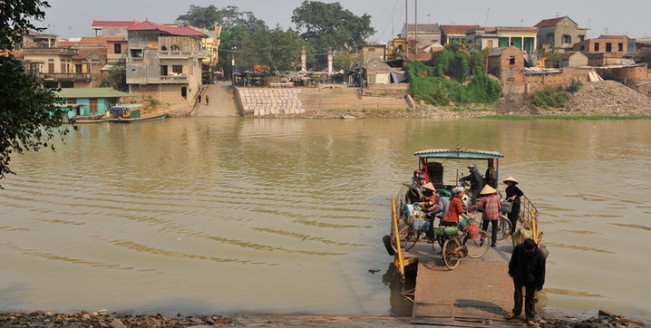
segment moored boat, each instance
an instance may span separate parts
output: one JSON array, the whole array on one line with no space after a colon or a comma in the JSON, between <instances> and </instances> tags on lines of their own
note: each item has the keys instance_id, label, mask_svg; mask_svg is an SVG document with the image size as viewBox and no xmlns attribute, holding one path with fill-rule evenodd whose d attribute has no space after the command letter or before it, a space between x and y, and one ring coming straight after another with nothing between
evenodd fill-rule
<instances>
[{"instance_id":1,"label":"moored boat","mask_svg":"<svg viewBox=\"0 0 651 328\"><path fill-rule=\"evenodd\" d=\"M142 104L123 104L111 107L111 117L107 120L112 123L130 123L139 122L162 119L166 118L169 115L166 113L157 112L149 113L142 113Z\"/></svg>"}]
</instances>

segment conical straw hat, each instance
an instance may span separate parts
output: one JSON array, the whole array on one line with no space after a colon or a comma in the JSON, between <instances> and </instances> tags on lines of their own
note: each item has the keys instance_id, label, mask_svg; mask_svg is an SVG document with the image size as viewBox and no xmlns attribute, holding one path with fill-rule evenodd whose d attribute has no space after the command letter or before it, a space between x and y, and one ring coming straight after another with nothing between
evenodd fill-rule
<instances>
[{"instance_id":1,"label":"conical straw hat","mask_svg":"<svg viewBox=\"0 0 651 328\"><path fill-rule=\"evenodd\" d=\"M489 185L487 185L481 190L480 195L484 195L496 193L498 191Z\"/></svg>"},{"instance_id":2,"label":"conical straw hat","mask_svg":"<svg viewBox=\"0 0 651 328\"><path fill-rule=\"evenodd\" d=\"M430 191L436 192L436 190L432 183L430 182L427 183L423 185L423 188L425 189L432 190Z\"/></svg>"},{"instance_id":3,"label":"conical straw hat","mask_svg":"<svg viewBox=\"0 0 651 328\"><path fill-rule=\"evenodd\" d=\"M512 176L509 177L503 181L504 183L509 182L513 182L514 184L518 184L519 182Z\"/></svg>"}]
</instances>

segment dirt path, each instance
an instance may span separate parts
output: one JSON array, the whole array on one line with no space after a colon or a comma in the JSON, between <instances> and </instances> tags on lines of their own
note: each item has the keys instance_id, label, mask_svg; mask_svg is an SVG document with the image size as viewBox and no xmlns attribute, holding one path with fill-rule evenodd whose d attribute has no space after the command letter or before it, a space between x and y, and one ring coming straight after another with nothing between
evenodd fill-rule
<instances>
[{"instance_id":1,"label":"dirt path","mask_svg":"<svg viewBox=\"0 0 651 328\"><path fill-rule=\"evenodd\" d=\"M233 88L230 82L219 81L214 84L206 85L201 97L201 101L197 106L192 116L209 117L228 117L239 116L235 104L233 97ZM206 100L208 97L208 103Z\"/></svg>"}]
</instances>

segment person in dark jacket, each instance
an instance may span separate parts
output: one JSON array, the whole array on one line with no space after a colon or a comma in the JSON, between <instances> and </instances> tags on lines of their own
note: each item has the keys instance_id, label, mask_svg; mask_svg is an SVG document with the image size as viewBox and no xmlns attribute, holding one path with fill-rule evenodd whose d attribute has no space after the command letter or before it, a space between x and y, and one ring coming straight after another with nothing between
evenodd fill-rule
<instances>
[{"instance_id":1,"label":"person in dark jacket","mask_svg":"<svg viewBox=\"0 0 651 328\"><path fill-rule=\"evenodd\" d=\"M423 187L426 182L426 177L422 174L418 174L416 177L416 181L410 185L408 190L405 196L405 200L407 204L411 204L419 202L424 202L429 200L425 195L425 190Z\"/></svg>"},{"instance_id":2,"label":"person in dark jacket","mask_svg":"<svg viewBox=\"0 0 651 328\"><path fill-rule=\"evenodd\" d=\"M518 181L513 177L511 176L503 181L507 186L505 190L506 196L506 201L512 202L511 212L508 213L508 218L511 223L511 235L516 231L516 225L518 221L521 203L520 198L525 194L517 187Z\"/></svg>"},{"instance_id":3,"label":"person in dark jacket","mask_svg":"<svg viewBox=\"0 0 651 328\"><path fill-rule=\"evenodd\" d=\"M470 174L459 179L463 182L469 182L470 184L472 194L471 197L471 205L475 205L477 202L477 197L481 191L484 186L484 180L481 175L475 164L469 164L468 167Z\"/></svg>"},{"instance_id":4,"label":"person in dark jacket","mask_svg":"<svg viewBox=\"0 0 651 328\"><path fill-rule=\"evenodd\" d=\"M522 311L522 304L523 300L522 289L525 288L524 302L525 314L527 325L531 326L536 325L534 321L536 316L535 305L535 293L543 288L545 276L546 257L538 247L535 241L529 238L514 248L509 264L509 274L512 278L514 283L514 306L511 312L505 317L509 320L519 316Z\"/></svg>"}]
</instances>

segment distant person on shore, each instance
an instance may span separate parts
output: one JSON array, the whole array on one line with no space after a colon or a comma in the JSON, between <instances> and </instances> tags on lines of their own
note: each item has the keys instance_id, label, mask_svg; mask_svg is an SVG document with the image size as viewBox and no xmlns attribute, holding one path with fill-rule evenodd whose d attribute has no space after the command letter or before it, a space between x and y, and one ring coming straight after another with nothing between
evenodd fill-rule
<instances>
[{"instance_id":1,"label":"distant person on shore","mask_svg":"<svg viewBox=\"0 0 651 328\"><path fill-rule=\"evenodd\" d=\"M484 186L484 181L480 173L475 164L470 164L466 167L468 167L470 174L461 178L460 181L462 182L466 182L470 183L470 189L472 193L471 198L471 205L475 205L477 202L477 197Z\"/></svg>"},{"instance_id":2,"label":"distant person on shore","mask_svg":"<svg viewBox=\"0 0 651 328\"><path fill-rule=\"evenodd\" d=\"M454 196L450 201L449 207L446 215L441 222L441 226L451 226L456 227L459 223L459 216L463 217L466 219L471 219L465 212L462 199L465 194L463 187L455 187L452 192Z\"/></svg>"},{"instance_id":3,"label":"distant person on shore","mask_svg":"<svg viewBox=\"0 0 651 328\"><path fill-rule=\"evenodd\" d=\"M514 284L514 306L511 312L506 315L506 319L510 320L520 315L523 305L523 300L522 289L525 288L524 302L525 316L525 320L528 326L535 326L536 311L535 308L536 299L535 294L542 289L545 281L546 258L534 240L528 238L521 244L515 246L509 264L509 275L512 279Z\"/></svg>"},{"instance_id":4,"label":"distant person on shore","mask_svg":"<svg viewBox=\"0 0 651 328\"><path fill-rule=\"evenodd\" d=\"M491 247L496 247L497 232L499 219L500 207L501 203L500 198L497 194L497 190L487 184L481 191L478 204L467 207L468 211L474 211L479 209L483 209L482 222L482 230L487 231L489 223L492 225L491 236ZM482 240L482 246L484 241Z\"/></svg>"},{"instance_id":5,"label":"distant person on shore","mask_svg":"<svg viewBox=\"0 0 651 328\"><path fill-rule=\"evenodd\" d=\"M209 105L209 96L207 95L206 94L205 99L206 105Z\"/></svg>"},{"instance_id":6,"label":"distant person on shore","mask_svg":"<svg viewBox=\"0 0 651 328\"><path fill-rule=\"evenodd\" d=\"M516 225L519 218L520 207L521 203L520 198L525 194L516 186L518 182L512 175L503 181L507 186L505 190L506 194L506 201L512 202L512 207L511 211L507 216L511 224L512 229L511 234L513 234L516 230Z\"/></svg>"},{"instance_id":7,"label":"distant person on shore","mask_svg":"<svg viewBox=\"0 0 651 328\"><path fill-rule=\"evenodd\" d=\"M198 94L197 97L197 103L199 103L200 105L202 98L201 94Z\"/></svg>"}]
</instances>

